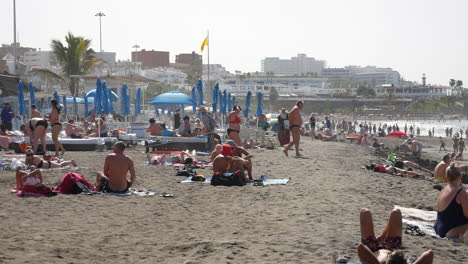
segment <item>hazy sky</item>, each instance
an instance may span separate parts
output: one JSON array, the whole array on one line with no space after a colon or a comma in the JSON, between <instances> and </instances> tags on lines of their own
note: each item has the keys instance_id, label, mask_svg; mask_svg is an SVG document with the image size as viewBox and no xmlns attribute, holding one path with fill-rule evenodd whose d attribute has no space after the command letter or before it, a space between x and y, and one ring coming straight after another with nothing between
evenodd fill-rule
<instances>
[{"instance_id":1,"label":"hazy sky","mask_svg":"<svg viewBox=\"0 0 468 264\"><path fill-rule=\"evenodd\" d=\"M234 1L212 0L179 0L165 1L143 0L82 0L78 1L58 0L17 0L17 28L21 45L48 50L51 39L62 39L68 31L92 39L94 49L99 51L99 21L94 15L100 10L106 14L102 21L104 50L117 52L117 59L129 59L133 44L137 44L146 49L170 51L172 63L177 53L198 52L207 30L210 30L210 63L220 63L230 71L261 71L261 59L265 57L289 58L299 53L305 53L309 56L325 60L330 67L340 67L348 65L374 65L393 68L399 71L404 78L411 80L420 80L422 73L426 73L429 83L447 84L450 78L461 79L468 85L468 1L462 0L264 0L240 0ZM0 0L0 43L13 43L13 0ZM206 58L205 48L204 63Z\"/></svg>"}]
</instances>

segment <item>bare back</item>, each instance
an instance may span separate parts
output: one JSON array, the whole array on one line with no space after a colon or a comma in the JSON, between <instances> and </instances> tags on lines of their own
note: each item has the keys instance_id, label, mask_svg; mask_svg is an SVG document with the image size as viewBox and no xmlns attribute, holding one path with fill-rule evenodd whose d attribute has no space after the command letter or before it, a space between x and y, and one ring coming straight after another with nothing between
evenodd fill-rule
<instances>
[{"instance_id":1,"label":"bare back","mask_svg":"<svg viewBox=\"0 0 468 264\"><path fill-rule=\"evenodd\" d=\"M434 179L438 179L441 180L446 181L446 170L449 165L450 164L447 164L443 161L442 161L435 167L434 172Z\"/></svg>"},{"instance_id":2,"label":"bare back","mask_svg":"<svg viewBox=\"0 0 468 264\"><path fill-rule=\"evenodd\" d=\"M132 178L132 183L134 182L135 178L134 164L131 158L124 154L118 154L112 153L107 156L105 160L104 169L104 175L109 178L109 187L115 190L123 190L127 188L127 175L129 171Z\"/></svg>"},{"instance_id":3,"label":"bare back","mask_svg":"<svg viewBox=\"0 0 468 264\"><path fill-rule=\"evenodd\" d=\"M150 133L151 136L162 136L162 130L160 126L156 124L149 124L151 125L147 128L146 132Z\"/></svg>"}]
</instances>

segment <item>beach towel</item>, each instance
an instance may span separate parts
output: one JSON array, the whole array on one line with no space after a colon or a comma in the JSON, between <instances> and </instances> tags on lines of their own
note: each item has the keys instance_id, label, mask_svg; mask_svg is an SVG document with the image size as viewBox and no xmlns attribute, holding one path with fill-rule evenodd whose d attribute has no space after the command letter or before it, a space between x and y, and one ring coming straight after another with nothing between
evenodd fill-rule
<instances>
[{"instance_id":1,"label":"beach towel","mask_svg":"<svg viewBox=\"0 0 468 264\"><path fill-rule=\"evenodd\" d=\"M15 193L18 197L49 197L57 195L57 193L52 192L52 190L48 187L44 185L40 186L26 186L28 185L24 186L20 189L16 189L16 188L11 190L11 193Z\"/></svg>"},{"instance_id":2,"label":"beach towel","mask_svg":"<svg viewBox=\"0 0 468 264\"><path fill-rule=\"evenodd\" d=\"M286 179L265 179L263 182L263 186L274 185L285 185L291 180L288 178L284 178ZM211 182L211 176L206 176L206 180L203 182L197 181L193 181L192 182L191 177L187 177L187 178L181 181L178 182L181 183L195 183L210 184ZM248 185L252 185L255 183L248 183Z\"/></svg>"},{"instance_id":3,"label":"beach towel","mask_svg":"<svg viewBox=\"0 0 468 264\"><path fill-rule=\"evenodd\" d=\"M437 211L427 211L414 208L408 208L396 205L395 204L394 209L398 209L401 211L403 219L403 223L410 226L418 228L423 234L428 235L432 237L439 237L435 232L434 228L434 224L436 220L437 215Z\"/></svg>"},{"instance_id":4,"label":"beach towel","mask_svg":"<svg viewBox=\"0 0 468 264\"><path fill-rule=\"evenodd\" d=\"M107 195L118 196L137 196L141 197L154 196L155 192L153 190L149 189L145 189L139 190L131 189L128 192L124 193L120 193L102 192L96 192L95 194Z\"/></svg>"},{"instance_id":5,"label":"beach towel","mask_svg":"<svg viewBox=\"0 0 468 264\"><path fill-rule=\"evenodd\" d=\"M201 168L210 167L214 166L211 164L213 163L207 163L197 162L194 166L196 167L197 166ZM180 163L176 163L171 166L178 167L184 167L187 165L185 164Z\"/></svg>"},{"instance_id":6,"label":"beach towel","mask_svg":"<svg viewBox=\"0 0 468 264\"><path fill-rule=\"evenodd\" d=\"M77 194L82 192L84 188L80 186L82 185L77 185L78 182L85 185L84 189L86 187L89 191L93 191L97 190L88 182L88 180L81 175L76 173L70 172L63 176L61 183L56 187L55 187L53 191L57 193L68 194Z\"/></svg>"}]
</instances>

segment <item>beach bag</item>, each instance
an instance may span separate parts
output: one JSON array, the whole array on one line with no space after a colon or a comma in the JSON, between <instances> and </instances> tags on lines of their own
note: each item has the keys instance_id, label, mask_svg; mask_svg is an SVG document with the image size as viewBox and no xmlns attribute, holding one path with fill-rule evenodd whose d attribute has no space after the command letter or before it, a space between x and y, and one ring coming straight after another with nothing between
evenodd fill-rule
<instances>
[{"instance_id":1,"label":"beach bag","mask_svg":"<svg viewBox=\"0 0 468 264\"><path fill-rule=\"evenodd\" d=\"M243 171L239 170L238 170L233 173L222 173L216 172L213 176L211 180L211 185L216 186L222 185L223 186L242 186L246 185L246 182Z\"/></svg>"},{"instance_id":2,"label":"beach bag","mask_svg":"<svg viewBox=\"0 0 468 264\"><path fill-rule=\"evenodd\" d=\"M79 194L83 192L83 191L88 192L96 191L96 190L88 181L88 180L81 175L76 173L70 172L66 174L65 174L61 182L58 186L54 188L54 192L58 193L67 194Z\"/></svg>"},{"instance_id":3,"label":"beach bag","mask_svg":"<svg viewBox=\"0 0 468 264\"><path fill-rule=\"evenodd\" d=\"M196 171L194 171L189 167L184 167L183 170L181 170L177 171L176 176L179 176L192 177L196 175Z\"/></svg>"}]
</instances>

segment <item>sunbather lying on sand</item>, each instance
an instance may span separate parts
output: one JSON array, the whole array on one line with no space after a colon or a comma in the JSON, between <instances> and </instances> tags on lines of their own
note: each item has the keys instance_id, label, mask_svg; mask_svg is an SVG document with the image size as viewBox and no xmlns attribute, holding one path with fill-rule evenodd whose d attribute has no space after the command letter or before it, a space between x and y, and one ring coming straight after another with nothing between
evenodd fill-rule
<instances>
[{"instance_id":1,"label":"sunbather lying on sand","mask_svg":"<svg viewBox=\"0 0 468 264\"><path fill-rule=\"evenodd\" d=\"M400 210L394 209L391 213L387 224L381 236L377 237L375 236L372 215L370 211L364 208L360 210L361 243L358 244L357 251L362 263L369 264L406 264L407 260L404 256L403 252L399 251L402 245L402 216ZM423 253L413 264L429 264L433 263L433 252L430 250Z\"/></svg>"},{"instance_id":2,"label":"sunbather lying on sand","mask_svg":"<svg viewBox=\"0 0 468 264\"><path fill-rule=\"evenodd\" d=\"M406 176L411 176L409 177L415 176L419 176L423 173L421 172L416 172L408 170L404 170L393 166L388 165L374 164L374 163L369 166L366 166L367 169L376 172L382 173L386 173L391 175Z\"/></svg>"},{"instance_id":3,"label":"sunbather lying on sand","mask_svg":"<svg viewBox=\"0 0 468 264\"><path fill-rule=\"evenodd\" d=\"M175 155L168 158L166 153L160 156L156 155L152 156L148 153L147 154L147 159L149 164L152 165L156 165L163 164L167 162L169 162L173 164L179 163L183 163L185 164L194 162L192 158L185 158L185 156L191 157L193 156L186 152L182 152L178 155Z\"/></svg>"},{"instance_id":4,"label":"sunbather lying on sand","mask_svg":"<svg viewBox=\"0 0 468 264\"><path fill-rule=\"evenodd\" d=\"M29 171L25 171L23 170L19 167L16 168L16 189L20 189L24 186L40 186L45 185L42 183L43 179L42 175L40 171L40 170L33 166L31 166Z\"/></svg>"},{"instance_id":5,"label":"sunbather lying on sand","mask_svg":"<svg viewBox=\"0 0 468 264\"><path fill-rule=\"evenodd\" d=\"M75 161L74 160L64 161L60 162L51 160L44 160L40 158L34 156L33 150L31 149L27 149L26 152L25 164L28 165L32 165L39 169L42 168L46 169L53 168L59 168L71 165L76 167L77 165Z\"/></svg>"}]
</instances>

